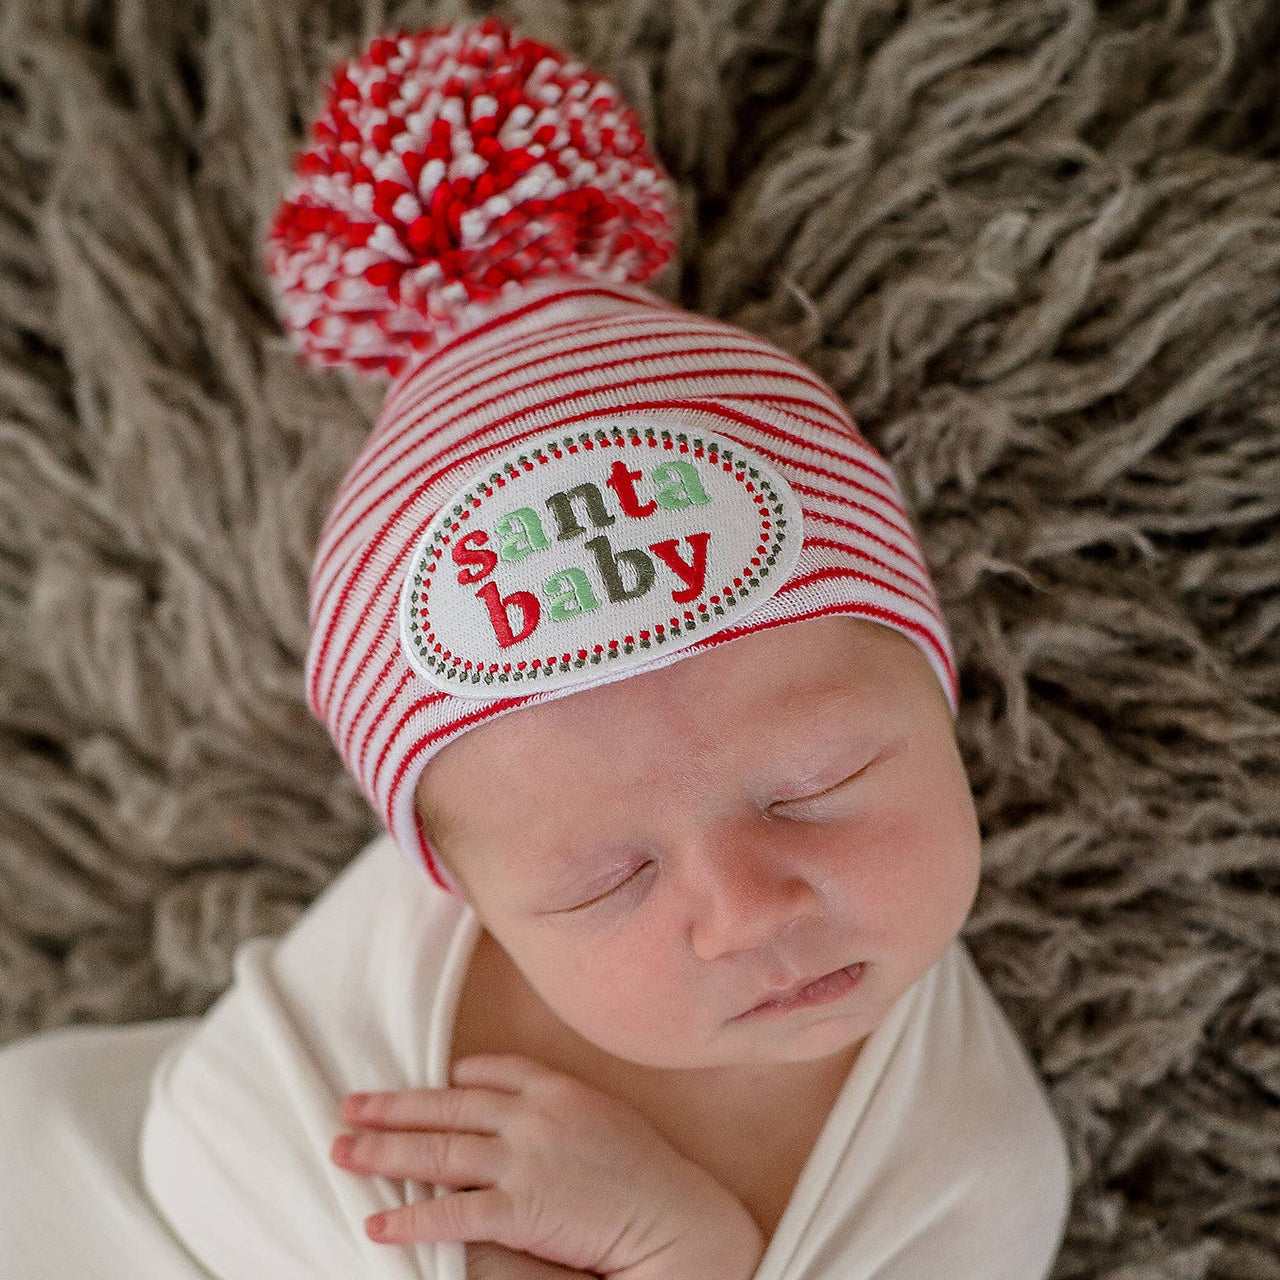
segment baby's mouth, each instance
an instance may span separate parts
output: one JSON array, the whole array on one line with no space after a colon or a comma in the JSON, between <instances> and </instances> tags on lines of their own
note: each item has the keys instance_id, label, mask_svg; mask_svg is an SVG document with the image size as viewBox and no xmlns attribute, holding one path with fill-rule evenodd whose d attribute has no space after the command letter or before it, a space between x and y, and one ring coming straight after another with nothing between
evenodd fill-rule
<instances>
[{"instance_id":1,"label":"baby's mouth","mask_svg":"<svg viewBox=\"0 0 1280 1280\"><path fill-rule=\"evenodd\" d=\"M866 962L858 961L813 980L789 995L784 994L756 1005L730 1020L736 1020L805 1008L816 1005L833 1003L854 990L861 981Z\"/></svg>"}]
</instances>

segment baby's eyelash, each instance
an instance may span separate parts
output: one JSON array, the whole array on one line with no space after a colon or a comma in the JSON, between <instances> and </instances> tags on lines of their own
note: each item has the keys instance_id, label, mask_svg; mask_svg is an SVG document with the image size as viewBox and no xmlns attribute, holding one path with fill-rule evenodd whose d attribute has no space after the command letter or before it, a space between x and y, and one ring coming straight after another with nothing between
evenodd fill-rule
<instances>
[{"instance_id":1,"label":"baby's eyelash","mask_svg":"<svg viewBox=\"0 0 1280 1280\"><path fill-rule=\"evenodd\" d=\"M620 889L631 881L651 863L647 862L610 889L590 900L568 909L566 913L576 912L598 904L609 898Z\"/></svg>"},{"instance_id":2,"label":"baby's eyelash","mask_svg":"<svg viewBox=\"0 0 1280 1280\"><path fill-rule=\"evenodd\" d=\"M877 761L878 755L857 771L833 785L815 794L777 803L785 805L803 805L817 801L838 791L848 784L858 779Z\"/></svg>"}]
</instances>

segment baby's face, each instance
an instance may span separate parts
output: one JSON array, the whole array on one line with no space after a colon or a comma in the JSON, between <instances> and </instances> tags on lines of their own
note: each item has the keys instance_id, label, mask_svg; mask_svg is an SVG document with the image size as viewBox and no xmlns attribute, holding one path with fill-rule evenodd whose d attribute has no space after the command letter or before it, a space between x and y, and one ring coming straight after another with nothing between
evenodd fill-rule
<instances>
[{"instance_id":1,"label":"baby's face","mask_svg":"<svg viewBox=\"0 0 1280 1280\"><path fill-rule=\"evenodd\" d=\"M472 729L441 750L421 776L417 801L441 819L427 831L477 915L548 1007L578 1034L617 1057L659 1069L761 1065L824 1058L861 1041L957 936L977 896L981 834L943 690L918 646L887 626L840 615L770 627L652 671L514 711ZM860 984L842 1000L761 1019L734 1020L773 990L860 961L866 965Z\"/></svg>"}]
</instances>

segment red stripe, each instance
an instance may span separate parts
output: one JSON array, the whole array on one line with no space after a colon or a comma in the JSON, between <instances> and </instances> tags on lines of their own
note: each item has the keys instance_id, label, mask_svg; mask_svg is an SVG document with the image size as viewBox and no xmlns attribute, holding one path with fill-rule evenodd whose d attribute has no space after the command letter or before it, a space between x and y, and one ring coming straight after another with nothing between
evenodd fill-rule
<instances>
[{"instance_id":1,"label":"red stripe","mask_svg":"<svg viewBox=\"0 0 1280 1280\"><path fill-rule=\"evenodd\" d=\"M758 338L763 348L771 354L787 363L792 369L805 376L811 385L822 394L823 398L829 405L826 411L839 422L845 434L851 431L856 434L861 434L847 407L833 389L808 365L780 348L775 347L764 338Z\"/></svg>"},{"instance_id":2,"label":"red stripe","mask_svg":"<svg viewBox=\"0 0 1280 1280\"><path fill-rule=\"evenodd\" d=\"M767 434L776 432L770 424L758 421L726 406L719 406L711 402L687 401L679 399L663 399L601 408L561 420L553 427L550 423L504 440L504 447L510 447L523 439L555 429L563 429L573 422L600 416L664 407L682 408L715 417L725 417L758 427ZM356 567L349 577L330 619L312 675L312 689L317 689L324 658L347 599L369 560L402 512L444 472L438 472L415 489L386 520L372 542L366 546ZM397 568L430 522L430 518L417 527L411 541L402 546L394 564L385 571L364 609L335 666L333 679L330 683L324 714L327 720L337 677L366 618L391 573ZM843 483L844 479L824 469L785 459L782 466L800 467ZM372 650L369 650L349 683L347 697L367 663ZM382 622L374 646L379 643L389 623L390 613ZM476 451L450 465L457 467L479 455L480 451ZM769 458L779 457L756 444L755 448ZM901 534L908 543L914 541L914 535L907 529ZM594 394L594 389L587 389L565 399ZM339 580L336 576L325 590L325 598Z\"/></svg>"},{"instance_id":3,"label":"red stripe","mask_svg":"<svg viewBox=\"0 0 1280 1280\"><path fill-rule=\"evenodd\" d=\"M886 589L906 597L937 618L939 622L945 624L937 606L930 596L927 583L920 582L896 569L878 558L860 549L838 541L814 536L803 538L802 547L815 546L838 550L867 561L886 571L904 579L924 593L923 598L910 591L899 588L886 581L867 575L869 579L879 581Z\"/></svg>"},{"instance_id":4,"label":"red stripe","mask_svg":"<svg viewBox=\"0 0 1280 1280\"><path fill-rule=\"evenodd\" d=\"M419 843L418 854L419 859L426 868L430 876L441 889L447 892L456 894L456 890L449 888L436 869L436 865L424 832L420 813L415 803L412 815L415 835Z\"/></svg>"},{"instance_id":5,"label":"red stripe","mask_svg":"<svg viewBox=\"0 0 1280 1280\"><path fill-rule=\"evenodd\" d=\"M560 354L558 343L583 331L593 334L601 330L613 330L623 326L644 329L666 321L666 315L649 309L639 309L600 315L571 317L530 331L524 330L506 336L504 340L479 350L465 361L461 361L444 377L444 371L433 371L426 377L424 368L412 386L406 387L403 402L384 405L379 417L389 420L398 420L414 412L433 395L488 368L496 363L548 344L552 345L552 354Z\"/></svg>"},{"instance_id":6,"label":"red stripe","mask_svg":"<svg viewBox=\"0 0 1280 1280\"><path fill-rule=\"evenodd\" d=\"M885 520L884 516L852 498L840 494L836 494L793 480L790 486L797 492L818 499L864 511L875 515L877 519ZM917 551L918 540L913 531L909 545L894 548L927 574L927 567ZM835 521L839 519L804 506L806 513L812 512L814 518ZM903 513L905 520L910 520L903 507L895 501L894 508ZM854 482L845 482L856 488L864 488ZM878 537L867 530L868 536L874 538ZM898 528L890 522L884 521L893 528ZM866 529L861 525L856 525L860 529Z\"/></svg>"},{"instance_id":7,"label":"red stripe","mask_svg":"<svg viewBox=\"0 0 1280 1280\"><path fill-rule=\"evenodd\" d=\"M795 480L790 481L792 488L816 498L839 504L854 506L860 505L854 500L844 495L832 493ZM895 510L905 515L905 510L897 498L896 494L892 497L888 497L873 489L858 482L843 481L851 487L858 489L892 505Z\"/></svg>"},{"instance_id":8,"label":"red stripe","mask_svg":"<svg viewBox=\"0 0 1280 1280\"><path fill-rule=\"evenodd\" d=\"M858 532L870 540L892 551L899 553L916 565L927 575L927 568L918 557L905 553L900 545L881 537L868 529L865 525L802 506L807 521L823 522ZM927 583L902 571L898 571L916 586L927 589ZM870 510L859 503L850 503L853 507L866 511Z\"/></svg>"},{"instance_id":9,"label":"red stripe","mask_svg":"<svg viewBox=\"0 0 1280 1280\"><path fill-rule=\"evenodd\" d=\"M828 566L816 570L785 585L775 595L780 596L790 589L829 576L847 577L866 582L891 592L921 607L932 616L938 617L932 605L922 602L909 592L896 587L879 577L848 566Z\"/></svg>"},{"instance_id":10,"label":"red stripe","mask_svg":"<svg viewBox=\"0 0 1280 1280\"><path fill-rule=\"evenodd\" d=\"M607 312L601 315L563 321L528 332L520 332L482 350L465 366L468 370L517 354L562 329L567 336L580 329L608 328L624 320L654 326L667 322L677 326L670 334L656 327L646 336L659 339L669 336L690 336L707 339L721 337L734 342L753 342L757 350L791 367L831 404L833 415L842 420L847 419L847 411L829 386L818 377L811 368L749 331L672 306L663 306L640 311ZM416 408L436 387L437 379L417 377L390 401L385 401L380 417L400 417ZM579 348L571 346L555 354L570 359ZM402 404L399 399L403 393L414 394L413 402Z\"/></svg>"},{"instance_id":11,"label":"red stripe","mask_svg":"<svg viewBox=\"0 0 1280 1280\"><path fill-rule=\"evenodd\" d=\"M393 645L387 659L378 675L353 715L350 725L340 745L341 752L346 759L351 760L351 741L355 726L386 677L397 663L398 647ZM386 711L399 693L407 677L404 676L371 725L365 738L365 746L361 753L357 773L363 773L365 751L369 740ZM341 725L334 724L335 737ZM410 672L412 667L405 667Z\"/></svg>"},{"instance_id":12,"label":"red stripe","mask_svg":"<svg viewBox=\"0 0 1280 1280\"><path fill-rule=\"evenodd\" d=\"M787 409L786 405L791 404L814 408L822 408L812 401L779 393L724 393L717 397L723 400L743 400L753 403L765 403L820 430L835 432L843 440L852 439L867 451L888 464L884 457L866 437L847 414L837 416L837 427L827 422L811 418L795 410Z\"/></svg>"},{"instance_id":13,"label":"red stripe","mask_svg":"<svg viewBox=\"0 0 1280 1280\"><path fill-rule=\"evenodd\" d=\"M829 386L807 366L750 332L728 325L708 322L705 318L676 308L668 308L681 318L683 325L669 330L653 327L666 317L650 313L598 316L564 322L538 330L535 334L520 334L480 353L464 367L460 366L448 379L421 378L415 385L415 399L402 405L398 401L390 411L385 404L379 416L384 419L399 418L416 411L427 398L467 373L544 343L559 328L563 327L565 337L585 327L593 331L612 327L623 320L637 320L651 327L650 332L634 335L634 341L719 337L750 345L750 352L778 361L819 395L826 404L812 404L814 408L827 411L840 425L840 434L859 431L844 406ZM600 344L569 346L554 353L558 359L568 360ZM526 364L508 368L494 377L509 377ZM687 354L682 348L666 352L670 357ZM477 382L475 389L485 384Z\"/></svg>"}]
</instances>

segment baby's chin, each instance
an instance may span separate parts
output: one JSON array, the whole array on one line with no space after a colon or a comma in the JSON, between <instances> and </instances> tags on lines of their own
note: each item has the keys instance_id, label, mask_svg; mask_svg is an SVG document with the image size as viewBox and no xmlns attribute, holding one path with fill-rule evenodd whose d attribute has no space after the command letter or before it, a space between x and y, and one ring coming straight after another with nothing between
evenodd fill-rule
<instances>
[{"instance_id":1,"label":"baby's chin","mask_svg":"<svg viewBox=\"0 0 1280 1280\"><path fill-rule=\"evenodd\" d=\"M849 1051L863 1041L885 1016L867 966L853 992L827 1006L813 1007L758 1019L735 1020L733 1013L677 1037L670 1034L671 1021L656 1011L651 1020L633 1016L623 1024L600 1025L584 1020L567 1023L591 1048L626 1065L653 1071L714 1071L720 1069L760 1068L818 1062Z\"/></svg>"},{"instance_id":2,"label":"baby's chin","mask_svg":"<svg viewBox=\"0 0 1280 1280\"><path fill-rule=\"evenodd\" d=\"M762 1079L779 1068L819 1065L855 1052L875 1028L855 1013L807 1021L789 1021L785 1029L775 1028L769 1033L759 1029L734 1037L721 1037L714 1042L689 1045L666 1045L656 1049L615 1042L606 1052L631 1067L648 1072L680 1072L713 1077L719 1073L740 1082L757 1072Z\"/></svg>"}]
</instances>

